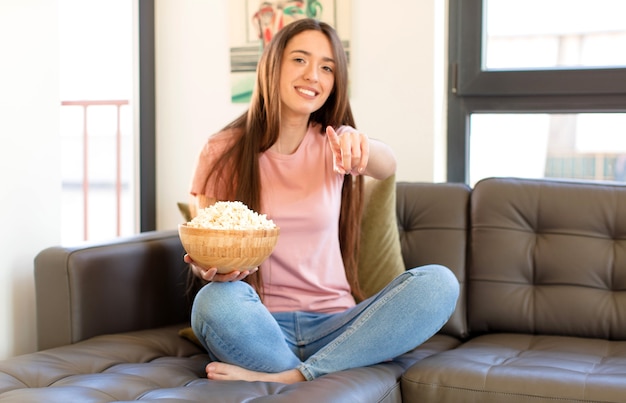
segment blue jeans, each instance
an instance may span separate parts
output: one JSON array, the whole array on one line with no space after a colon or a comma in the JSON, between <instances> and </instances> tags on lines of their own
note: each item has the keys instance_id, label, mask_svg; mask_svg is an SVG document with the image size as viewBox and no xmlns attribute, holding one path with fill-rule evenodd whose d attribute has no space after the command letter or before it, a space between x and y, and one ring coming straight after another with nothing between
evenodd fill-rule
<instances>
[{"instance_id":1,"label":"blue jeans","mask_svg":"<svg viewBox=\"0 0 626 403\"><path fill-rule=\"evenodd\" d=\"M209 283L199 291L194 301L191 318L193 330L213 360L229 363L255 371L274 373L297 368L308 381L331 372L374 364L394 358L415 348L436 333L447 321L454 310L459 293L459 283L451 271L441 265L429 265L405 271L377 294L341 313L287 312L270 313L260 300L254 289L244 282Z\"/></svg>"}]
</instances>

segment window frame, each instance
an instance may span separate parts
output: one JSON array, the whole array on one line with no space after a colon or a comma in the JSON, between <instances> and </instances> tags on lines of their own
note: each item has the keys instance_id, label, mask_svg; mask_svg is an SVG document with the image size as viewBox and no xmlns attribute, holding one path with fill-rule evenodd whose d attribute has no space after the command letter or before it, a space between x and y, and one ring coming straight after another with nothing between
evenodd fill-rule
<instances>
[{"instance_id":1,"label":"window frame","mask_svg":"<svg viewBox=\"0 0 626 403\"><path fill-rule=\"evenodd\" d=\"M483 70L483 29L484 23L483 8L486 0L449 0L449 66L448 89L448 133L447 178L450 182L468 182L469 153L469 121L472 113L541 113L626 112L626 68L589 68L581 69L565 68L522 70Z\"/></svg>"},{"instance_id":2,"label":"window frame","mask_svg":"<svg viewBox=\"0 0 626 403\"><path fill-rule=\"evenodd\" d=\"M156 131L155 108L155 23L154 19L155 11L154 0L138 0L139 38L139 179L139 232L156 230Z\"/></svg>"}]
</instances>

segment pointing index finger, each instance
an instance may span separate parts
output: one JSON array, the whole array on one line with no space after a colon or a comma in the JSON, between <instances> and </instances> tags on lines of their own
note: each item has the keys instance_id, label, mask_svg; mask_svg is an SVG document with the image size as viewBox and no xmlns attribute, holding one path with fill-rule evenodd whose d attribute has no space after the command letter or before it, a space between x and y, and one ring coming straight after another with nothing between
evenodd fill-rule
<instances>
[{"instance_id":1,"label":"pointing index finger","mask_svg":"<svg viewBox=\"0 0 626 403\"><path fill-rule=\"evenodd\" d=\"M328 138L330 149L333 155L333 170L337 173L345 174L346 172L342 165L342 153L340 141L338 136L335 130L330 125L326 129L326 133Z\"/></svg>"},{"instance_id":2,"label":"pointing index finger","mask_svg":"<svg viewBox=\"0 0 626 403\"><path fill-rule=\"evenodd\" d=\"M340 145L337 133L336 132L332 126L327 126L326 131L326 133L332 146L336 148L340 148Z\"/></svg>"}]
</instances>

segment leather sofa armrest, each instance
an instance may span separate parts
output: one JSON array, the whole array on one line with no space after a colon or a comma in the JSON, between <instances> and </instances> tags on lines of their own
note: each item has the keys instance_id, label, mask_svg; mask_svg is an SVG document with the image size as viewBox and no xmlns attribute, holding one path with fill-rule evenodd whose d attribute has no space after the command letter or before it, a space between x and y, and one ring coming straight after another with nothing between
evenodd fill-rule
<instances>
[{"instance_id":1,"label":"leather sofa armrest","mask_svg":"<svg viewBox=\"0 0 626 403\"><path fill-rule=\"evenodd\" d=\"M184 253L176 231L155 231L104 242L84 244L76 247L51 247L39 252L34 261L37 320L38 350L74 343L98 335L138 330L188 322L190 300L186 295L187 266L182 260Z\"/></svg>"}]
</instances>

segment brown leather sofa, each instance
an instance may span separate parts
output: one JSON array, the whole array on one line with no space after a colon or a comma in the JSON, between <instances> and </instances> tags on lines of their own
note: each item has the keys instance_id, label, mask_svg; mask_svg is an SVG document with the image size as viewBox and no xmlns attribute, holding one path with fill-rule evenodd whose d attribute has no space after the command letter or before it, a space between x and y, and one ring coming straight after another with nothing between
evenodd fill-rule
<instances>
[{"instance_id":1,"label":"brown leather sofa","mask_svg":"<svg viewBox=\"0 0 626 403\"><path fill-rule=\"evenodd\" d=\"M70 248L53 247L40 252L35 261L39 352L0 361L0 402L110 402L114 401L311 402L626 402L626 186L507 178L483 180L472 190L461 184L397 183L397 213L404 258L407 268L434 262L449 266L458 277L462 290L457 309L441 332L415 350L387 363L334 373L306 383L290 384L209 381L202 376L208 357L199 347L178 334L190 316L182 254L176 231L154 232L109 242Z\"/></svg>"}]
</instances>

